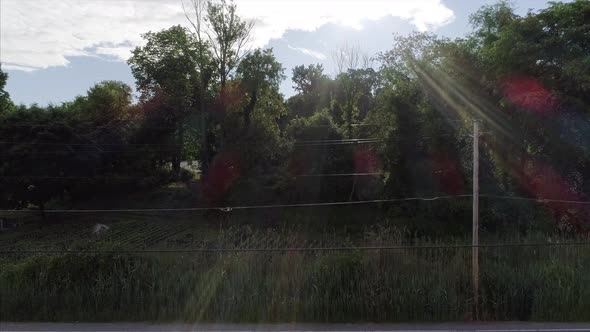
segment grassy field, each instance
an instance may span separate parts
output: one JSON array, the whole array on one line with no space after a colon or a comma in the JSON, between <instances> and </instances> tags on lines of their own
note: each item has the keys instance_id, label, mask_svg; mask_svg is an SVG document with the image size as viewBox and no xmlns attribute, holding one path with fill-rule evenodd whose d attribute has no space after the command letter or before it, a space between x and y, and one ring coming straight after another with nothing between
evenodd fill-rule
<instances>
[{"instance_id":1,"label":"grassy field","mask_svg":"<svg viewBox=\"0 0 590 332\"><path fill-rule=\"evenodd\" d=\"M470 319L473 300L471 284L470 248L433 249L274 252L174 253L101 253L19 254L3 255L0 264L0 308L4 320L79 321L145 320L154 321L301 322L345 322L444 321ZM564 246L560 247L481 248L481 315L482 319L586 321L590 318L590 246ZM192 247L234 247L267 248L356 244L339 238L312 243L303 233L291 231L257 230L247 226L226 228ZM394 228L378 228L365 232L366 242L375 245L403 245L407 243ZM414 245L432 245L437 243L414 240Z\"/></svg>"},{"instance_id":2,"label":"grassy field","mask_svg":"<svg viewBox=\"0 0 590 332\"><path fill-rule=\"evenodd\" d=\"M124 250L243 248L290 248L368 246L434 246L470 243L468 238L431 240L409 234L390 219L373 223L351 222L370 212L356 209L339 215L341 220L331 220L331 211L321 210L237 215L220 212L212 214L177 213L173 215L135 213L74 216L55 215L49 223L34 222L34 217L25 217L22 228L0 234L0 250L67 250L60 253L3 253L0 257L0 311L5 321L201 321L236 322L362 322L451 321L470 319L472 315L471 248L440 248L383 250L234 252L132 253ZM589 321L590 314L590 245L541 247L488 247L480 249L481 283L480 318L488 320L526 320ZM182 188L172 186L132 198L135 206L186 205L193 197ZM482 241L487 243L548 242L547 235L508 238L483 237ZM113 196L112 201L88 202L91 207L126 205ZM111 228L99 237L91 233L94 223L105 223ZM122 250L118 252L79 252L88 249ZM553 237L552 242L567 240Z\"/></svg>"}]
</instances>

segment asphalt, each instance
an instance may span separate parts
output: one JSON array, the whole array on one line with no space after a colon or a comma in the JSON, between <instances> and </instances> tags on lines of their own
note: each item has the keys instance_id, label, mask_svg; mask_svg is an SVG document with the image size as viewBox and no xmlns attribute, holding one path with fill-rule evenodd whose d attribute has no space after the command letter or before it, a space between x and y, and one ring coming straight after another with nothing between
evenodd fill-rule
<instances>
[{"instance_id":1,"label":"asphalt","mask_svg":"<svg viewBox=\"0 0 590 332\"><path fill-rule=\"evenodd\" d=\"M7 323L0 323L0 331L4 332L13 331L370 331L374 332L381 331L412 332L424 331L429 332L441 332L445 331L462 332L578 332L590 332L590 323L540 323L518 322L484 322L472 323L406 324L283 324L191 324L178 323L164 324L140 323Z\"/></svg>"}]
</instances>

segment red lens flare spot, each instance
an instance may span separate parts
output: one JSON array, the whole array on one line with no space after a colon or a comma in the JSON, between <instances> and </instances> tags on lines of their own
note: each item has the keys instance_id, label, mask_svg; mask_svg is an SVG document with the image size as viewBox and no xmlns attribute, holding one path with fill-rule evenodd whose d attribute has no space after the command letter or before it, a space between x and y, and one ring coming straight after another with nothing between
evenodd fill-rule
<instances>
[{"instance_id":1,"label":"red lens flare spot","mask_svg":"<svg viewBox=\"0 0 590 332\"><path fill-rule=\"evenodd\" d=\"M289 175L292 176L297 176L307 174L310 170L309 163L305 157L301 156L293 156L289 161L287 169Z\"/></svg>"},{"instance_id":2,"label":"red lens flare spot","mask_svg":"<svg viewBox=\"0 0 590 332\"><path fill-rule=\"evenodd\" d=\"M443 191L452 195L463 194L465 189L464 177L457 161L444 154L435 154L431 156L433 168L433 175L438 181Z\"/></svg>"},{"instance_id":3,"label":"red lens flare spot","mask_svg":"<svg viewBox=\"0 0 590 332\"><path fill-rule=\"evenodd\" d=\"M511 102L519 107L541 114L547 114L553 112L555 102L553 96L550 91L546 88L537 79L522 75L515 75L504 80L503 85L503 92L505 97Z\"/></svg>"},{"instance_id":4,"label":"red lens flare spot","mask_svg":"<svg viewBox=\"0 0 590 332\"><path fill-rule=\"evenodd\" d=\"M555 170L550 166L542 162L533 159L529 159L524 162L520 172L519 180L522 187L532 196L541 199L545 199L569 201L587 201L586 195L574 191L565 179ZM551 212L558 227L561 229L579 230L585 224L587 224L586 214L576 206L561 202L549 201L545 204Z\"/></svg>"},{"instance_id":5,"label":"red lens flare spot","mask_svg":"<svg viewBox=\"0 0 590 332\"><path fill-rule=\"evenodd\" d=\"M353 156L355 171L357 173L374 173L379 171L380 167L380 161L377 155L373 149L366 147L358 147L353 151Z\"/></svg>"},{"instance_id":6,"label":"red lens flare spot","mask_svg":"<svg viewBox=\"0 0 590 332\"><path fill-rule=\"evenodd\" d=\"M226 86L219 93L215 100L213 110L217 112L226 112L232 110L238 109L245 101L246 95L245 91L242 86L238 83L234 82L228 82Z\"/></svg>"},{"instance_id":7,"label":"red lens flare spot","mask_svg":"<svg viewBox=\"0 0 590 332\"><path fill-rule=\"evenodd\" d=\"M203 181L203 196L207 202L215 202L222 198L225 193L231 188L235 181L240 175L239 161L235 153L227 152L222 152L215 157L210 166L207 174Z\"/></svg>"}]
</instances>

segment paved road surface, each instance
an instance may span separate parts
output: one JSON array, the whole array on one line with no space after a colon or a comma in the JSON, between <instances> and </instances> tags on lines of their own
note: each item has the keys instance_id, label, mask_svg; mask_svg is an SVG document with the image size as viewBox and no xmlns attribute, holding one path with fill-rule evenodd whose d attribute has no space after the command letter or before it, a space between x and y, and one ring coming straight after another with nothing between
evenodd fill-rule
<instances>
[{"instance_id":1,"label":"paved road surface","mask_svg":"<svg viewBox=\"0 0 590 332\"><path fill-rule=\"evenodd\" d=\"M375 331L418 332L420 331L435 332L451 331L456 332L570 332L590 332L590 323L539 323L505 322L499 323L485 322L483 323L451 323L429 324L258 324L161 324L139 323L0 323L0 331L138 331Z\"/></svg>"}]
</instances>

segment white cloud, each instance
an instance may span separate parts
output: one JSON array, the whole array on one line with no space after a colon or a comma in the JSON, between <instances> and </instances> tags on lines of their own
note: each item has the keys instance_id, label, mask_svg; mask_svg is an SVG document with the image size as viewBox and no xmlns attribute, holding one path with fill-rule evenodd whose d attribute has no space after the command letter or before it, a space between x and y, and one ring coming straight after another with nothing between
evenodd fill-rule
<instances>
[{"instance_id":1,"label":"white cloud","mask_svg":"<svg viewBox=\"0 0 590 332\"><path fill-rule=\"evenodd\" d=\"M454 17L454 13L439 0L318 0L241 0L239 4L238 10L246 17L251 17L266 24L256 27L256 45L264 45L270 38L280 38L286 29L298 29L310 31L318 28L327 23L333 23L351 27L362 30L362 20L376 20L390 15L410 21L419 30L423 31L436 28L450 22Z\"/></svg>"},{"instance_id":2,"label":"white cloud","mask_svg":"<svg viewBox=\"0 0 590 332\"><path fill-rule=\"evenodd\" d=\"M318 51L316 51L309 49L301 47L293 47L292 45L288 45L288 47L289 49L297 51L309 56L313 57L320 60L324 60L327 58L326 55Z\"/></svg>"},{"instance_id":3,"label":"white cloud","mask_svg":"<svg viewBox=\"0 0 590 332\"><path fill-rule=\"evenodd\" d=\"M7 64L3 64L2 67L2 69L7 70L12 70L28 72L32 72L38 69L39 68L34 68L30 67L15 65Z\"/></svg>"},{"instance_id":4,"label":"white cloud","mask_svg":"<svg viewBox=\"0 0 590 332\"><path fill-rule=\"evenodd\" d=\"M161 0L157 1L133 0L3 0L0 21L0 55L5 69L29 70L68 65L67 56L86 55L108 55L124 60L128 58L133 47L142 44L141 34L150 30L155 31L177 24L187 24L179 0ZM434 29L447 23L454 18L453 12L439 0L367 0L363 1L341 0L237 0L238 10L241 15L257 22L254 32L253 46L264 46L271 38L280 38L287 29L313 30L329 22L360 29L364 20L374 20L391 15L407 20L421 30ZM319 52L303 48L295 48L300 52L320 59L326 56Z\"/></svg>"}]
</instances>

